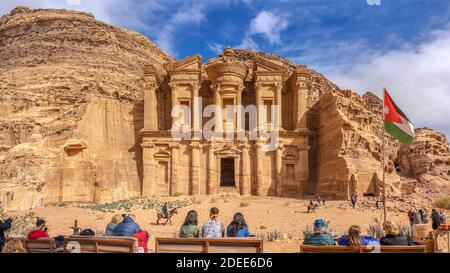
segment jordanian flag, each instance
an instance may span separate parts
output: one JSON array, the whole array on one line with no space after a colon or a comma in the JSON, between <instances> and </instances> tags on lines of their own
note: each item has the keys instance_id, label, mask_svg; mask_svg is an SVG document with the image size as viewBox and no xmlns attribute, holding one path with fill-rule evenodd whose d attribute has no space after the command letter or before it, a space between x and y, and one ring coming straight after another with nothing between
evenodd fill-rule
<instances>
[{"instance_id":1,"label":"jordanian flag","mask_svg":"<svg viewBox=\"0 0 450 273\"><path fill-rule=\"evenodd\" d=\"M395 138L403 144L407 144L412 142L415 137L414 131L414 127L403 112L399 108L394 102L389 95L386 89L384 89L384 103L383 116L385 131Z\"/></svg>"}]
</instances>

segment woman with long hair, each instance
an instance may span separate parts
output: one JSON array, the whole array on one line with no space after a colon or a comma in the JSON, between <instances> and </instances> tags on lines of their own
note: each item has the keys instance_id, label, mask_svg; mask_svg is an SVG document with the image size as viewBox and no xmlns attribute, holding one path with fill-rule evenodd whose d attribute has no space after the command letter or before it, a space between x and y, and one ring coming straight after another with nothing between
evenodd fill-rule
<instances>
[{"instance_id":1,"label":"woman with long hair","mask_svg":"<svg viewBox=\"0 0 450 273\"><path fill-rule=\"evenodd\" d=\"M248 227L245 221L244 217L242 213L239 212L234 215L233 220L227 228L227 237L251 237L253 236L249 231Z\"/></svg>"},{"instance_id":2,"label":"woman with long hair","mask_svg":"<svg viewBox=\"0 0 450 273\"><path fill-rule=\"evenodd\" d=\"M180 229L180 237L185 238L197 238L199 237L198 216L197 212L194 210L192 210L188 212L184 222Z\"/></svg>"},{"instance_id":3,"label":"woman with long hair","mask_svg":"<svg viewBox=\"0 0 450 273\"><path fill-rule=\"evenodd\" d=\"M349 246L354 248L358 248L362 246L371 245L380 245L380 243L376 238L369 236L365 236L361 235L361 227L357 225L351 225L348 231L348 235L344 236L341 236L338 240L338 244L342 246Z\"/></svg>"},{"instance_id":4,"label":"woman with long hair","mask_svg":"<svg viewBox=\"0 0 450 273\"><path fill-rule=\"evenodd\" d=\"M12 239L6 243L2 251L2 253L27 253L27 252L23 245L21 240L17 239Z\"/></svg>"}]
</instances>

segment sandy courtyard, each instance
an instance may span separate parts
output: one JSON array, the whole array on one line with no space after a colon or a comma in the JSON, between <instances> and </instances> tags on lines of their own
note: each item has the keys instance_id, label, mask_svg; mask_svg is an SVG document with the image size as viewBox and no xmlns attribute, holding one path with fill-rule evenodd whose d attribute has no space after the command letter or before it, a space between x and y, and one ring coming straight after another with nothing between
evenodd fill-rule
<instances>
[{"instance_id":1,"label":"sandy courtyard","mask_svg":"<svg viewBox=\"0 0 450 273\"><path fill-rule=\"evenodd\" d=\"M276 242L265 242L264 252L299 252L299 247L302 241L304 226L312 224L316 218L322 218L330 222L332 227L336 234L343 234L351 224L357 224L362 226L364 230L376 218L381 218L381 210L360 208L352 209L348 201L327 201L325 207L320 207L316 213L306 213L308 201L304 199L257 197L245 197L225 196L221 197L199 196L194 203L178 210L178 214L173 217L173 225L156 225L156 210L133 209L139 225L150 233L149 249L154 250L154 237L174 237L178 231L188 211L194 208L199 214L199 220L200 224L206 221L209 215L209 209L214 206L220 208L220 218L227 226L235 212L242 212L252 233L259 236L275 230L292 235L292 239L281 240ZM38 217L46 218L50 236L71 234L74 220L78 219L78 225L83 228L90 228L98 233L102 232L114 213L98 211L72 206L66 207L42 208L33 210ZM390 212L387 217L394 222L408 223L406 213ZM439 240L439 250L447 249L447 242L442 236ZM165 200L170 201L186 199L182 197L158 199L161 201ZM115 213L124 213L124 211L115 211Z\"/></svg>"}]
</instances>

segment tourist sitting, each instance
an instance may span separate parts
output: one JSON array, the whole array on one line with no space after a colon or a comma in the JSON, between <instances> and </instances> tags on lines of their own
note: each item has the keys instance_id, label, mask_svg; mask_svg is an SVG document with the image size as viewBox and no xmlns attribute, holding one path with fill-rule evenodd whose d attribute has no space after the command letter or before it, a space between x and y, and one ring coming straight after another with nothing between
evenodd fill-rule
<instances>
[{"instance_id":1,"label":"tourist sitting","mask_svg":"<svg viewBox=\"0 0 450 273\"><path fill-rule=\"evenodd\" d=\"M130 237L134 234L140 231L141 229L134 219L135 219L135 215L126 215L121 223L119 223L116 227L114 231L114 235L117 236L123 236Z\"/></svg>"},{"instance_id":2,"label":"tourist sitting","mask_svg":"<svg viewBox=\"0 0 450 273\"><path fill-rule=\"evenodd\" d=\"M335 243L332 235L328 232L326 222L322 219L318 219L314 222L313 233L311 234L306 234L305 237L303 244L306 245L318 246L323 245L335 245Z\"/></svg>"},{"instance_id":3,"label":"tourist sitting","mask_svg":"<svg viewBox=\"0 0 450 273\"><path fill-rule=\"evenodd\" d=\"M0 252L6 240L5 236L5 232L9 230L11 227L13 221L12 218L9 218L4 221L0 221Z\"/></svg>"},{"instance_id":4,"label":"tourist sitting","mask_svg":"<svg viewBox=\"0 0 450 273\"><path fill-rule=\"evenodd\" d=\"M113 236L115 235L114 231L118 224L123 221L123 217L121 215L117 214L112 217L110 223L107 224L105 231L105 236Z\"/></svg>"},{"instance_id":5,"label":"tourist sitting","mask_svg":"<svg viewBox=\"0 0 450 273\"><path fill-rule=\"evenodd\" d=\"M220 238L224 237L224 230L225 232L224 225L218 219L219 208L213 207L210 211L210 220L209 220L203 225L202 232L202 237L207 238Z\"/></svg>"},{"instance_id":6,"label":"tourist sitting","mask_svg":"<svg viewBox=\"0 0 450 273\"><path fill-rule=\"evenodd\" d=\"M357 225L351 225L348 231L348 235L342 236L338 239L338 245L343 246L349 246L355 248L368 245L380 245L379 241L375 238L370 236L361 236L361 227Z\"/></svg>"},{"instance_id":7,"label":"tourist sitting","mask_svg":"<svg viewBox=\"0 0 450 273\"><path fill-rule=\"evenodd\" d=\"M254 237L249 231L248 227L245 221L244 217L242 213L239 212L234 215L233 220L227 228L227 237Z\"/></svg>"},{"instance_id":8,"label":"tourist sitting","mask_svg":"<svg viewBox=\"0 0 450 273\"><path fill-rule=\"evenodd\" d=\"M394 245L405 246L409 245L408 239L404 236L399 234L399 230L397 225L390 221L387 221L383 223L383 229L385 233L385 236L380 239L380 244L383 245Z\"/></svg>"},{"instance_id":9,"label":"tourist sitting","mask_svg":"<svg viewBox=\"0 0 450 273\"><path fill-rule=\"evenodd\" d=\"M25 249L21 240L17 239L13 239L6 243L1 253L27 253L26 249Z\"/></svg>"},{"instance_id":10,"label":"tourist sitting","mask_svg":"<svg viewBox=\"0 0 450 273\"><path fill-rule=\"evenodd\" d=\"M200 234L198 224L198 215L196 211L192 210L188 212L188 213L183 224L180 229L180 233L179 236L183 238L199 238Z\"/></svg>"},{"instance_id":11,"label":"tourist sitting","mask_svg":"<svg viewBox=\"0 0 450 273\"><path fill-rule=\"evenodd\" d=\"M42 238L48 238L49 236L47 232L48 229L47 229L45 220L43 219L37 219L36 224L36 229L28 233L28 239L33 240L39 239Z\"/></svg>"}]
</instances>

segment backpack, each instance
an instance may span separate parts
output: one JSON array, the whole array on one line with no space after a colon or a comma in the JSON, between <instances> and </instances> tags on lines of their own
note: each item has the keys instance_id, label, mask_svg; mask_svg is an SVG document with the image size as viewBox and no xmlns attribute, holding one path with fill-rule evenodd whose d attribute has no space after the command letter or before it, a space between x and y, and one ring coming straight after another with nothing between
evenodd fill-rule
<instances>
[{"instance_id":1,"label":"backpack","mask_svg":"<svg viewBox=\"0 0 450 273\"><path fill-rule=\"evenodd\" d=\"M203 233L205 238L222 238L222 233L221 222L217 220L209 220L204 224L203 229Z\"/></svg>"},{"instance_id":2,"label":"backpack","mask_svg":"<svg viewBox=\"0 0 450 273\"><path fill-rule=\"evenodd\" d=\"M132 235L132 237L136 238L138 243L138 253L147 253L148 249L148 243L149 235L147 231L143 230L140 231Z\"/></svg>"}]
</instances>

